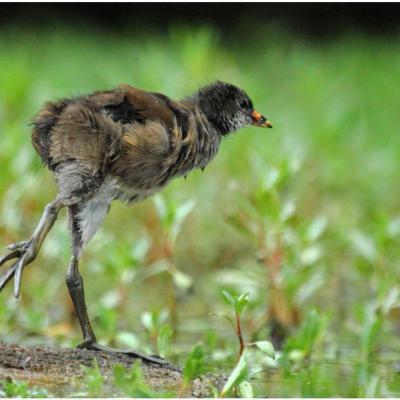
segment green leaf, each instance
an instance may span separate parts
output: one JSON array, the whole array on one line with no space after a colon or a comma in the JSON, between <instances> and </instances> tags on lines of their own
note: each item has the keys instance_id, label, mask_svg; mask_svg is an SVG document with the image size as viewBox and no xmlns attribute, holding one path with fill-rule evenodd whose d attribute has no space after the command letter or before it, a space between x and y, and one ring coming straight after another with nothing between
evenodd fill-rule
<instances>
[{"instance_id":1,"label":"green leaf","mask_svg":"<svg viewBox=\"0 0 400 400\"><path fill-rule=\"evenodd\" d=\"M327 226L327 219L325 216L321 215L313 220L308 227L306 233L306 238L311 242L313 242L320 238L320 237L324 232Z\"/></svg>"},{"instance_id":2,"label":"green leaf","mask_svg":"<svg viewBox=\"0 0 400 400\"><path fill-rule=\"evenodd\" d=\"M153 197L153 201L158 215L160 219L161 219L164 223L168 215L168 212L166 204L164 198L160 195L158 194Z\"/></svg>"},{"instance_id":3,"label":"green leaf","mask_svg":"<svg viewBox=\"0 0 400 400\"><path fill-rule=\"evenodd\" d=\"M227 300L231 305L235 307L236 302L237 300L236 296L232 295L229 291L225 290L222 290L222 293Z\"/></svg>"},{"instance_id":4,"label":"green leaf","mask_svg":"<svg viewBox=\"0 0 400 400\"><path fill-rule=\"evenodd\" d=\"M253 398L254 396L253 389L249 381L245 380L238 385L238 390L241 398Z\"/></svg>"},{"instance_id":5,"label":"green leaf","mask_svg":"<svg viewBox=\"0 0 400 400\"><path fill-rule=\"evenodd\" d=\"M350 235L350 239L355 250L359 255L367 260L372 263L374 263L378 257L379 253L374 239L359 231L355 231Z\"/></svg>"},{"instance_id":6,"label":"green leaf","mask_svg":"<svg viewBox=\"0 0 400 400\"><path fill-rule=\"evenodd\" d=\"M174 268L171 272L173 279L174 283L178 288L185 289L189 289L193 284L193 279L188 275L184 273L176 268Z\"/></svg>"},{"instance_id":7,"label":"green leaf","mask_svg":"<svg viewBox=\"0 0 400 400\"><path fill-rule=\"evenodd\" d=\"M258 341L254 343L256 344L256 346L262 351L267 354L270 358L275 359L275 351L273 346L271 342L267 341Z\"/></svg>"},{"instance_id":8,"label":"green leaf","mask_svg":"<svg viewBox=\"0 0 400 400\"><path fill-rule=\"evenodd\" d=\"M163 325L161 328L157 337L157 349L160 356L163 357L165 356L165 353L172 337L173 333L173 332L172 328L168 325Z\"/></svg>"},{"instance_id":9,"label":"green leaf","mask_svg":"<svg viewBox=\"0 0 400 400\"><path fill-rule=\"evenodd\" d=\"M149 331L151 331L155 329L154 319L152 314L150 312L146 311L141 314L141 321L143 326Z\"/></svg>"},{"instance_id":10,"label":"green leaf","mask_svg":"<svg viewBox=\"0 0 400 400\"><path fill-rule=\"evenodd\" d=\"M144 236L136 242L134 246L131 250L131 254L135 262L141 263L144 261L147 254L149 250L151 245L151 241L148 237Z\"/></svg>"},{"instance_id":11,"label":"green leaf","mask_svg":"<svg viewBox=\"0 0 400 400\"><path fill-rule=\"evenodd\" d=\"M118 344L122 346L122 347L131 348L133 349L138 347L139 346L139 342L137 338L134 334L130 332L123 331L117 334L117 340Z\"/></svg>"},{"instance_id":12,"label":"green leaf","mask_svg":"<svg viewBox=\"0 0 400 400\"><path fill-rule=\"evenodd\" d=\"M311 245L303 250L300 255L300 260L303 265L310 265L314 264L320 259L322 254L322 250L320 246L318 245Z\"/></svg>"},{"instance_id":13,"label":"green leaf","mask_svg":"<svg viewBox=\"0 0 400 400\"><path fill-rule=\"evenodd\" d=\"M314 347L318 340L321 336L326 326L327 320L327 316L323 314L318 313L318 311L312 308L307 314L304 319L301 325L296 336L293 336L288 339L285 345L285 351L289 354L293 350L297 350L304 354L302 357L308 357L311 353Z\"/></svg>"},{"instance_id":14,"label":"green leaf","mask_svg":"<svg viewBox=\"0 0 400 400\"><path fill-rule=\"evenodd\" d=\"M272 189L278 182L281 176L281 173L279 169L275 167L272 167L266 172L262 186L265 191L268 191Z\"/></svg>"},{"instance_id":15,"label":"green leaf","mask_svg":"<svg viewBox=\"0 0 400 400\"><path fill-rule=\"evenodd\" d=\"M396 217L389 222L386 229L386 234L387 232L388 237L393 238L400 234L400 217Z\"/></svg>"},{"instance_id":16,"label":"green leaf","mask_svg":"<svg viewBox=\"0 0 400 400\"><path fill-rule=\"evenodd\" d=\"M17 381L7 380L3 380L5 381L0 382L1 385L0 388L3 387L4 391L5 397L13 397L26 398L30 397L30 394L29 389L27 384Z\"/></svg>"},{"instance_id":17,"label":"green leaf","mask_svg":"<svg viewBox=\"0 0 400 400\"><path fill-rule=\"evenodd\" d=\"M283 222L287 221L295 215L296 210L296 206L294 201L289 201L285 203L282 206L280 214L280 218Z\"/></svg>"},{"instance_id":18,"label":"green leaf","mask_svg":"<svg viewBox=\"0 0 400 400\"><path fill-rule=\"evenodd\" d=\"M195 205L195 201L191 200L188 200L177 208L174 218L173 223L171 230L171 238L174 243L181 229L183 223L186 218L193 209Z\"/></svg>"},{"instance_id":19,"label":"green leaf","mask_svg":"<svg viewBox=\"0 0 400 400\"><path fill-rule=\"evenodd\" d=\"M113 385L117 388L122 392L123 396L127 397L154 398L157 394L153 392L151 388L145 383L144 376L141 367L139 363L135 362L132 366L130 370L126 368L120 364L115 364L113 367Z\"/></svg>"},{"instance_id":20,"label":"green leaf","mask_svg":"<svg viewBox=\"0 0 400 400\"><path fill-rule=\"evenodd\" d=\"M388 315L392 308L398 307L399 303L400 291L398 287L394 287L389 290L389 291L386 297L383 301L382 306L382 311L384 315Z\"/></svg>"},{"instance_id":21,"label":"green leaf","mask_svg":"<svg viewBox=\"0 0 400 400\"><path fill-rule=\"evenodd\" d=\"M88 397L102 397L103 388L104 382L104 378L99 367L98 363L96 359L94 359L94 367L85 367L86 376L85 377L86 388L88 393L87 394Z\"/></svg>"},{"instance_id":22,"label":"green leaf","mask_svg":"<svg viewBox=\"0 0 400 400\"><path fill-rule=\"evenodd\" d=\"M235 307L235 311L240 315L241 313L248 304L249 301L248 300L249 293L247 293L239 296L236 301Z\"/></svg>"},{"instance_id":23,"label":"green leaf","mask_svg":"<svg viewBox=\"0 0 400 400\"><path fill-rule=\"evenodd\" d=\"M192 381L202 374L206 371L204 363L205 359L205 351L202 345L198 343L191 352L186 360L185 365L183 371L183 378L184 382L188 383Z\"/></svg>"},{"instance_id":24,"label":"green leaf","mask_svg":"<svg viewBox=\"0 0 400 400\"><path fill-rule=\"evenodd\" d=\"M378 336L382 328L383 320L382 316L378 314L373 306L368 306L370 307L366 307L364 313L365 313L361 335L361 355L364 360L370 357L376 345L378 338Z\"/></svg>"},{"instance_id":25,"label":"green leaf","mask_svg":"<svg viewBox=\"0 0 400 400\"><path fill-rule=\"evenodd\" d=\"M221 397L226 394L241 383L246 380L249 374L248 369L246 358L246 350L245 350L239 360L237 364L228 378L225 384L221 393Z\"/></svg>"},{"instance_id":26,"label":"green leaf","mask_svg":"<svg viewBox=\"0 0 400 400\"><path fill-rule=\"evenodd\" d=\"M142 324L150 334L157 334L157 333L161 326L165 323L168 318L168 311L164 309L163 310L150 312L146 311L141 314L141 320Z\"/></svg>"},{"instance_id":27,"label":"green leaf","mask_svg":"<svg viewBox=\"0 0 400 400\"><path fill-rule=\"evenodd\" d=\"M294 349L289 352L288 357L289 360L294 362L298 362L302 360L303 360L306 355L304 352L304 351L298 349Z\"/></svg>"}]
</instances>

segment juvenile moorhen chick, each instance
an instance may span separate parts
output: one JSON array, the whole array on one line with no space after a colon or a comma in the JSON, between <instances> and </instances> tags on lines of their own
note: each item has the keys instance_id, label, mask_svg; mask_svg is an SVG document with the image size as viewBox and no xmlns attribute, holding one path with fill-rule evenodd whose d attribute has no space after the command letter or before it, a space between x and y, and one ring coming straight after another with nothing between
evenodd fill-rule
<instances>
[{"instance_id":1,"label":"juvenile moorhen chick","mask_svg":"<svg viewBox=\"0 0 400 400\"><path fill-rule=\"evenodd\" d=\"M45 165L53 172L58 189L57 198L48 204L31 238L8 246L9 253L0 258L0 266L13 259L17 259L0 276L0 291L14 275L14 295L19 297L22 269L35 259L46 236L52 227L61 208L67 207L72 238L72 256L66 276L66 281L82 330L84 341L79 347L94 350L119 351L159 364L166 362L156 356L146 356L133 351L108 349L98 344L88 317L84 296L83 281L78 269L78 263L83 248L93 236L102 223L114 198L132 204L160 190L174 177L188 174L192 169L205 167L217 153L222 138L229 133L249 125L272 127L269 121L254 109L252 102L244 91L230 84L218 81L202 88L192 96L175 102L163 94L148 92L124 84L110 91L99 91L89 95L46 103L33 122L32 143Z\"/></svg>"}]
</instances>

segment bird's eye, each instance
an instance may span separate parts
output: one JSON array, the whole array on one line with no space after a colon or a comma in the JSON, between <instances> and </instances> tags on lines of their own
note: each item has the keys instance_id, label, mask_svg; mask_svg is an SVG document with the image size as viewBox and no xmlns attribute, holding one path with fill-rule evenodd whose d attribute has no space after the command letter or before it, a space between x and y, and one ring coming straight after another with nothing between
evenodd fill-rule
<instances>
[{"instance_id":1,"label":"bird's eye","mask_svg":"<svg viewBox=\"0 0 400 400\"><path fill-rule=\"evenodd\" d=\"M248 102L245 100L240 103L240 107L246 109L248 106Z\"/></svg>"}]
</instances>

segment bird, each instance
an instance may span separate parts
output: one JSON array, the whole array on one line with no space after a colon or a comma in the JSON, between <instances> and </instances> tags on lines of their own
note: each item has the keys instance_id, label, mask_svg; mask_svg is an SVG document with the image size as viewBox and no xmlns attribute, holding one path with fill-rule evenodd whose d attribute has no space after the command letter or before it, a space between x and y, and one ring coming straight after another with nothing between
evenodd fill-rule
<instances>
[{"instance_id":1,"label":"bird","mask_svg":"<svg viewBox=\"0 0 400 400\"><path fill-rule=\"evenodd\" d=\"M53 173L57 191L55 199L46 205L38 224L30 238L7 246L8 253L0 257L0 267L9 264L0 274L0 291L14 277L14 296L19 297L23 269L34 261L48 233L53 226L61 209L66 208L68 212L68 224L72 239L70 263L67 268L66 283L82 331L83 341L77 348L101 351L120 352L158 365L167 362L160 357L143 354L139 351L108 348L98 343L88 315L84 292L83 280L79 270L79 260L84 248L100 227L111 206L112 201L117 200L130 204L135 203L161 190L175 177L186 176L191 170L204 168L218 152L222 139L231 133L247 126L271 128L272 124L267 118L254 109L252 101L245 91L230 83L217 81L202 87L195 93L176 102L162 93L147 91L124 84L111 89L45 103L33 119L32 144L45 166Z\"/></svg>"}]
</instances>

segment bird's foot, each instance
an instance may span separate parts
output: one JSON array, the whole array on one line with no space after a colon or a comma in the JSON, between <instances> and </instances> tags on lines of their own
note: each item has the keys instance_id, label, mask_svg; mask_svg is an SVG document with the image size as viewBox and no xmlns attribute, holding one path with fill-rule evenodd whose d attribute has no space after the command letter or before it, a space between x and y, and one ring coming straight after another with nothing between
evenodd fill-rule
<instances>
[{"instance_id":1,"label":"bird's foot","mask_svg":"<svg viewBox=\"0 0 400 400\"><path fill-rule=\"evenodd\" d=\"M23 241L12 244L6 247L11 252L0 257L0 267L4 265L7 262L13 259L16 259L13 264L0 275L0 290L4 289L3 288L12 277L15 276L14 283L14 293L15 297L19 297L21 282L22 271L24 267L34 260L37 254L37 247L34 240L30 240L28 241Z\"/></svg>"},{"instance_id":2,"label":"bird's foot","mask_svg":"<svg viewBox=\"0 0 400 400\"><path fill-rule=\"evenodd\" d=\"M101 345L99 343L91 341L86 341L77 346L80 349L84 349L111 353L118 354L125 354L131 357L140 359L146 362L151 363L162 366L169 366L175 369L177 368L176 366L159 356L155 355L148 356L136 351L123 349L116 349Z\"/></svg>"}]
</instances>

